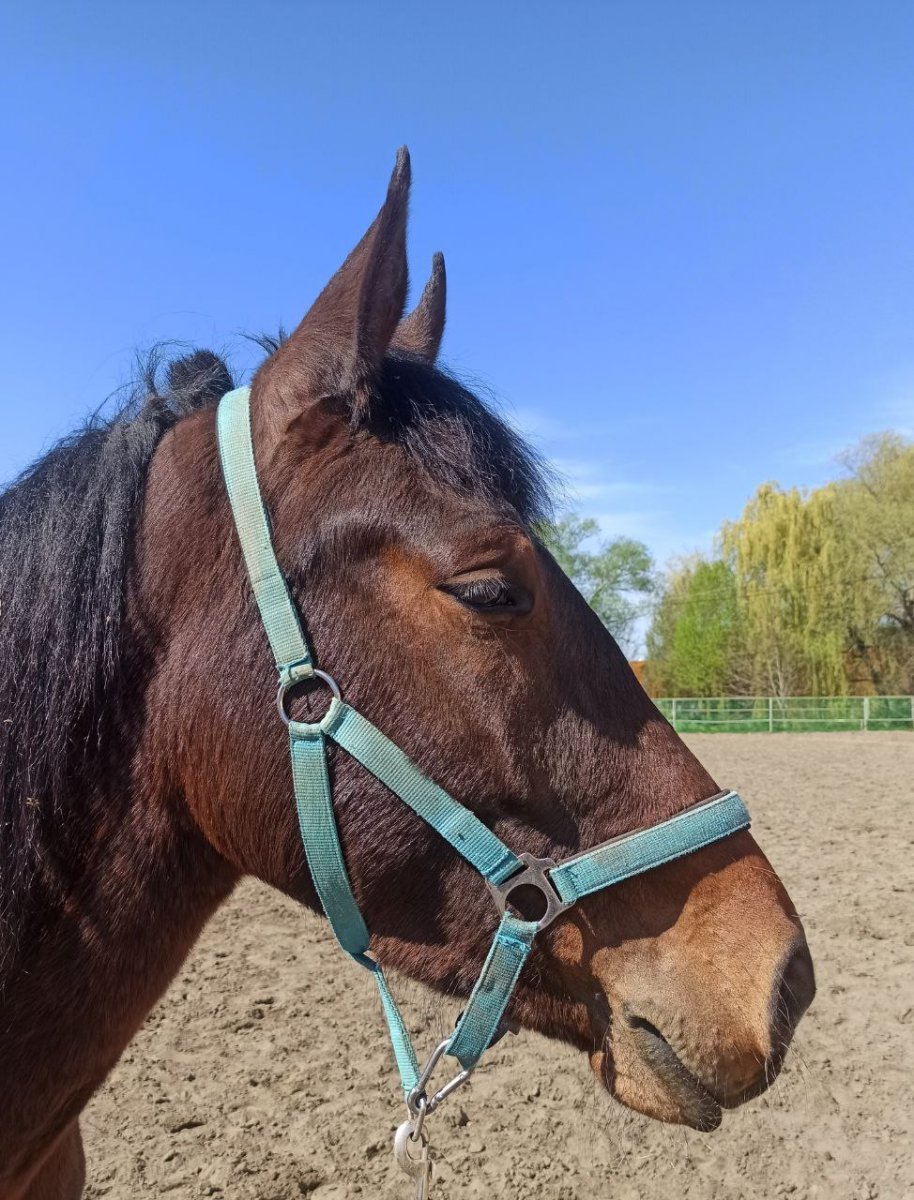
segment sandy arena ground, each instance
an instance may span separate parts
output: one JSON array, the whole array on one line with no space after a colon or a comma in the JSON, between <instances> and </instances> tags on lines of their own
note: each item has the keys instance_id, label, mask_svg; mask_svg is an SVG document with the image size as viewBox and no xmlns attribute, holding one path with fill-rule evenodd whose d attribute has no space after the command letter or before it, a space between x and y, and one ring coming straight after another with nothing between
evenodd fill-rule
<instances>
[{"instance_id":1,"label":"sandy arena ground","mask_svg":"<svg viewBox=\"0 0 914 1200\"><path fill-rule=\"evenodd\" d=\"M819 994L799 1033L789 1064L771 1093L725 1118L721 1131L707 1136L650 1122L610 1101L595 1084L583 1055L528 1034L506 1040L434 1123L434 1145L443 1159L435 1198L532 1197L543 1200L680 1200L788 1197L830 1200L901 1200L914 1195L914 802L914 735L870 734L695 736L688 741L720 781L740 789L754 815L756 832L804 917L817 969ZM321 924L262 887L247 883L209 928L190 960L84 1117L90 1198L219 1197L234 1200L284 1200L412 1196L411 1186L392 1164L388 1137L401 1118L398 1093L372 981L346 962ZM423 1047L432 1047L454 1016L445 1003L412 985L400 982Z\"/></svg>"}]
</instances>

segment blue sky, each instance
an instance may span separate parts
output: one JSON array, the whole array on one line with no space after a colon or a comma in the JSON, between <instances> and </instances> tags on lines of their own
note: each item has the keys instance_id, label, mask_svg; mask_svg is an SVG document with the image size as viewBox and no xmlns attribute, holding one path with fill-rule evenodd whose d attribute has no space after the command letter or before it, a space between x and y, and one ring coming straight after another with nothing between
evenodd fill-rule
<instances>
[{"instance_id":1,"label":"blue sky","mask_svg":"<svg viewBox=\"0 0 914 1200\"><path fill-rule=\"evenodd\" d=\"M409 144L415 169L410 255L417 293L435 249L447 255L450 300L444 357L453 368L487 387L565 472L580 509L599 518L606 534L643 538L660 560L702 546L763 480L812 486L834 473L834 455L867 432L914 427L914 4L893 2L633 3L204 3L36 3L4 6L0 21L0 145L6 178L0 193L0 359L4 375L0 479L9 478L130 376L133 350L164 338L228 349L242 370L254 360L240 332L294 324L373 217L400 142Z\"/></svg>"}]
</instances>

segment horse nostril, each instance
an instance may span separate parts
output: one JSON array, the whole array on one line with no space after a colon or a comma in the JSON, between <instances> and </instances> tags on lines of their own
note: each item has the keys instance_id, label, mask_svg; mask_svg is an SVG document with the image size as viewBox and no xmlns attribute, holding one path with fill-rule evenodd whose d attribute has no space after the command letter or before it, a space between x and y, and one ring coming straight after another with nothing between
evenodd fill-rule
<instances>
[{"instance_id":1,"label":"horse nostril","mask_svg":"<svg viewBox=\"0 0 914 1200\"><path fill-rule=\"evenodd\" d=\"M801 935L782 972L779 985L773 999L771 1022L772 1044L776 1055L784 1053L799 1021L810 1005L814 997L816 988L812 959L805 939Z\"/></svg>"}]
</instances>

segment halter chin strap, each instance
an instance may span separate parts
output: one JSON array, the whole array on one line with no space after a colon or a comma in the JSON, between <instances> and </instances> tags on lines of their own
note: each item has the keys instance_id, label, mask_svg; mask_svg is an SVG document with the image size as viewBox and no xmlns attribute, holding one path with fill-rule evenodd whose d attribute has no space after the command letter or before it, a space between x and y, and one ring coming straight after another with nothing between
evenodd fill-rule
<instances>
[{"instance_id":1,"label":"halter chin strap","mask_svg":"<svg viewBox=\"0 0 914 1200\"><path fill-rule=\"evenodd\" d=\"M307 861L321 904L342 948L375 976L405 1094L424 1097L431 1071L444 1054L458 1060L463 1072L425 1105L427 1112L466 1076L499 1034L501 1022L537 933L582 897L690 853L750 826L749 815L736 792L723 793L656 825L609 841L558 864L513 852L477 816L427 777L389 738L343 700L333 679L316 669L287 586L276 559L257 478L250 424L250 390L242 387L223 396L217 412L217 435L223 474L247 569L279 674L278 707L288 729L296 809ZM488 882L501 918L480 974L452 1036L437 1049L422 1073L404 1022L378 963L368 955L370 936L352 891L334 817L326 754L327 737L351 755L442 836ZM291 721L285 710L285 695L295 683L319 678L333 693L326 715L317 724ZM546 911L538 921L520 919L508 910L509 894L521 885L538 888Z\"/></svg>"}]
</instances>

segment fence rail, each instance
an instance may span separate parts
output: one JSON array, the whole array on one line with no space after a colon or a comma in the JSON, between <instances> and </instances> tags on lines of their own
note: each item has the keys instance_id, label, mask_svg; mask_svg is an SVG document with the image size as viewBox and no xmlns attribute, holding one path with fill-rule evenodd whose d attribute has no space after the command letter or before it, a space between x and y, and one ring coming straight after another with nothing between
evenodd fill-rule
<instances>
[{"instance_id":1,"label":"fence rail","mask_svg":"<svg viewBox=\"0 0 914 1200\"><path fill-rule=\"evenodd\" d=\"M847 696L840 697L684 697L655 699L657 706L678 732L820 732L850 730L889 730L914 731L914 696Z\"/></svg>"}]
</instances>

